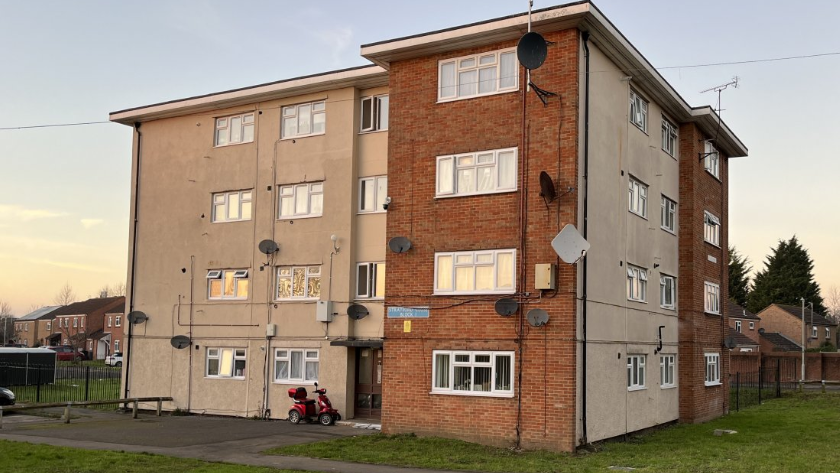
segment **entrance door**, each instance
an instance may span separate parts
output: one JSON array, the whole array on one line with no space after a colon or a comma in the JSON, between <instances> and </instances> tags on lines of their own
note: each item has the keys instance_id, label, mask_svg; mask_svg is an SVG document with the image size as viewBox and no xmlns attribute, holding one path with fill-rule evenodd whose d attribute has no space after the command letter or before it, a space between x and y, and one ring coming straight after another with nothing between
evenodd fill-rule
<instances>
[{"instance_id":1,"label":"entrance door","mask_svg":"<svg viewBox=\"0 0 840 473\"><path fill-rule=\"evenodd\" d=\"M356 353L356 387L355 391L356 395L355 417L370 417L379 418L381 414L382 388L381 386L382 378L382 348L357 348Z\"/></svg>"}]
</instances>

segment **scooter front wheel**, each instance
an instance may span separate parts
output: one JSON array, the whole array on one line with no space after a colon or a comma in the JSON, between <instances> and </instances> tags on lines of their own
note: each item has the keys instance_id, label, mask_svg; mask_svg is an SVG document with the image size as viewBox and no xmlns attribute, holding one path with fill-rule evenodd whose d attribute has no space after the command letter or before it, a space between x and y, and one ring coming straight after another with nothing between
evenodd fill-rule
<instances>
[{"instance_id":1,"label":"scooter front wheel","mask_svg":"<svg viewBox=\"0 0 840 473\"><path fill-rule=\"evenodd\" d=\"M300 422L301 418L300 414L297 410L293 409L291 410L290 410L288 414L288 418L289 422L293 424L297 424Z\"/></svg>"},{"instance_id":2,"label":"scooter front wheel","mask_svg":"<svg viewBox=\"0 0 840 473\"><path fill-rule=\"evenodd\" d=\"M322 413L319 417L319 422L323 425L327 426L332 424L333 422L333 416L328 413Z\"/></svg>"}]
</instances>

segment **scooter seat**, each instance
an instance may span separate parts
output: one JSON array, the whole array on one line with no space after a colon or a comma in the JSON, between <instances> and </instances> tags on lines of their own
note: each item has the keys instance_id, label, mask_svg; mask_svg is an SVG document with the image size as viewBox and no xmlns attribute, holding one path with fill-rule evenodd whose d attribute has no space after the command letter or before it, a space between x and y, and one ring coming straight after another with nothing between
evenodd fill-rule
<instances>
[{"instance_id":1,"label":"scooter seat","mask_svg":"<svg viewBox=\"0 0 840 473\"><path fill-rule=\"evenodd\" d=\"M311 404L315 404L317 402L314 400L310 400L306 399L308 400L295 400L295 404L307 405Z\"/></svg>"}]
</instances>

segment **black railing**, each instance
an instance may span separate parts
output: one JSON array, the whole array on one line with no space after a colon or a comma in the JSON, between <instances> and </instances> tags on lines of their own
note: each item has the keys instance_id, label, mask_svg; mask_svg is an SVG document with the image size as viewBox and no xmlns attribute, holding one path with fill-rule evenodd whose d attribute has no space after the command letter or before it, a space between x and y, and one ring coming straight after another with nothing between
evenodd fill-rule
<instances>
[{"instance_id":1,"label":"black railing","mask_svg":"<svg viewBox=\"0 0 840 473\"><path fill-rule=\"evenodd\" d=\"M777 359L765 364L761 364L757 372L738 372L730 375L730 409L738 411L742 408L758 405L764 400L781 397L783 391L787 390L791 391L797 389L798 384L796 379L797 371L796 364L787 359Z\"/></svg>"},{"instance_id":2,"label":"black railing","mask_svg":"<svg viewBox=\"0 0 840 473\"><path fill-rule=\"evenodd\" d=\"M81 365L62 365L54 366L0 364L0 386L8 388L14 392L17 403L46 403L116 399L120 397L121 367L116 367Z\"/></svg>"}]
</instances>

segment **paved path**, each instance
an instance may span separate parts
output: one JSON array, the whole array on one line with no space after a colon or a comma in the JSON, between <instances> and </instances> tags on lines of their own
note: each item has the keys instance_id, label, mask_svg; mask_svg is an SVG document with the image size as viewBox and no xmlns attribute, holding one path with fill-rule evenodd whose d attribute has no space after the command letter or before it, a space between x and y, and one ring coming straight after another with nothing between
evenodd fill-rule
<instances>
[{"instance_id":1,"label":"paved path","mask_svg":"<svg viewBox=\"0 0 840 473\"><path fill-rule=\"evenodd\" d=\"M283 421L259 421L244 419L195 416L178 417L143 414L136 421L128 414L124 414L76 409L69 425L56 419L19 415L5 415L0 439L96 450L113 450L131 452L143 452L176 457L268 467L327 472L362 473L445 473L440 470L426 470L295 457L263 455L259 453L270 448L355 435L369 435L372 431L343 426L326 427L316 424L293 425Z\"/></svg>"}]
</instances>

